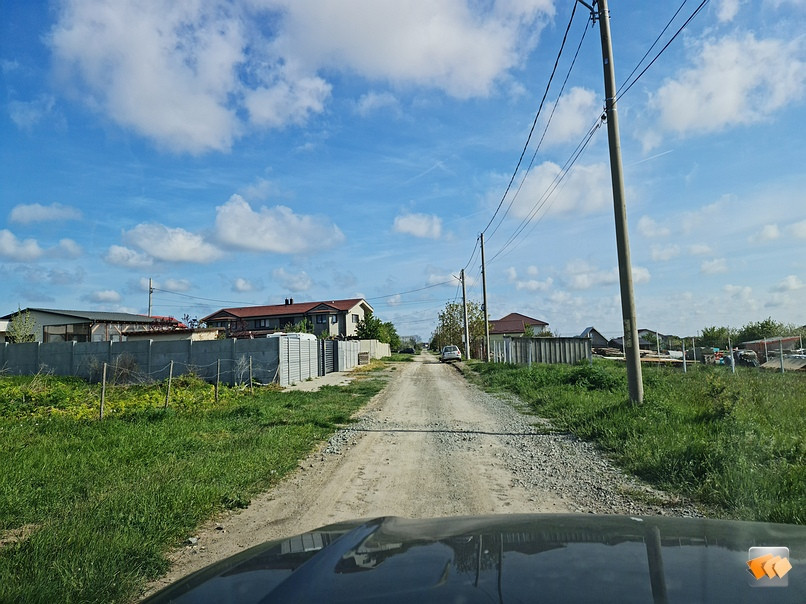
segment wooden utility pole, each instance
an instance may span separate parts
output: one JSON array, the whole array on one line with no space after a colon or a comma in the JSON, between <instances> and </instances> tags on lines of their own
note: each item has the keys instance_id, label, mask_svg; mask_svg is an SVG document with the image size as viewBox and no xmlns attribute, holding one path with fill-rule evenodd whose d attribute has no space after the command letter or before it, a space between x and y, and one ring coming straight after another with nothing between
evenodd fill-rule
<instances>
[{"instance_id":1,"label":"wooden utility pole","mask_svg":"<svg viewBox=\"0 0 806 604\"><path fill-rule=\"evenodd\" d=\"M480 236L481 261L482 265L483 310L483 315L485 334L485 358L486 362L490 362L490 346L489 325L487 299L486 274L486 270L484 248L484 243L483 232Z\"/></svg>"},{"instance_id":2,"label":"wooden utility pole","mask_svg":"<svg viewBox=\"0 0 806 604\"><path fill-rule=\"evenodd\" d=\"M623 179L618 118L616 104L616 87L610 31L609 12L606 0L594 0L594 5L598 6L598 18L600 28L603 63L606 106L605 108L608 134L614 207L623 326L623 340L627 371L629 395L632 402L638 404L643 403L643 387L639 345L634 296ZM595 10L585 2L577 0L590 9L594 18L597 18Z\"/></svg>"}]
</instances>

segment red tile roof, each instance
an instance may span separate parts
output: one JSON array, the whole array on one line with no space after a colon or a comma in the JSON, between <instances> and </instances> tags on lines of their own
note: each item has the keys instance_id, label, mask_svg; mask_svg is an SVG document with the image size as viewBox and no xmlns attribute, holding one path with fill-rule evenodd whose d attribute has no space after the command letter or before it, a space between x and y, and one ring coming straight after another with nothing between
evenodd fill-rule
<instances>
[{"instance_id":1,"label":"red tile roof","mask_svg":"<svg viewBox=\"0 0 806 604\"><path fill-rule=\"evenodd\" d=\"M541 326L548 326L546 322L523 315L519 313L510 313L501 319L490 321L490 334L524 333L526 325Z\"/></svg>"},{"instance_id":2,"label":"red tile roof","mask_svg":"<svg viewBox=\"0 0 806 604\"><path fill-rule=\"evenodd\" d=\"M363 298L353 299L294 303L262 306L254 306L222 309L202 319L203 322L222 318L227 315L238 318L270 317L275 316L303 315L310 313L319 306L327 306L321 312L332 310L346 312L362 302L372 308Z\"/></svg>"}]
</instances>

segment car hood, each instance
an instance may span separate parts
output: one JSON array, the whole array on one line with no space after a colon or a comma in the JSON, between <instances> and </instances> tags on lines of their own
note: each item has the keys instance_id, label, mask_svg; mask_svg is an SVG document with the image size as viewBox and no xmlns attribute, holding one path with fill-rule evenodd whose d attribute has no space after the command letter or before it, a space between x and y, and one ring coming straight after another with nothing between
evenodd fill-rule
<instances>
[{"instance_id":1,"label":"car hood","mask_svg":"<svg viewBox=\"0 0 806 604\"><path fill-rule=\"evenodd\" d=\"M150 597L147 602L418 602L668 602L806 602L806 526L680 518L577 515L509 515L415 520L387 517L332 525L288 539L267 542L197 572ZM746 562L765 551L759 547L788 548L780 551L793 567L784 577L755 579Z\"/></svg>"}]
</instances>

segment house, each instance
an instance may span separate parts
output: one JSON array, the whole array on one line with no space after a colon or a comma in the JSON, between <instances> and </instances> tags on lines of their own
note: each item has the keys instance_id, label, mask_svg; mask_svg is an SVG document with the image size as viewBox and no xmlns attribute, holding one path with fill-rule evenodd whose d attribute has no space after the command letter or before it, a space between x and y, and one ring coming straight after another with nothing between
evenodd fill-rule
<instances>
[{"instance_id":1,"label":"house","mask_svg":"<svg viewBox=\"0 0 806 604\"><path fill-rule=\"evenodd\" d=\"M587 338L591 340L591 344L593 348L603 348L608 347L609 343L608 339L592 326L585 329L578 337L583 338Z\"/></svg>"},{"instance_id":2,"label":"house","mask_svg":"<svg viewBox=\"0 0 806 604\"><path fill-rule=\"evenodd\" d=\"M511 313L498 320L491 320L489 325L490 341L503 340L504 337L523 337L527 331L527 327L531 327L532 334L538 335L546 330L549 324L541 320L532 318L519 313Z\"/></svg>"},{"instance_id":3,"label":"house","mask_svg":"<svg viewBox=\"0 0 806 604\"><path fill-rule=\"evenodd\" d=\"M171 330L183 325L171 317L150 317L133 313L29 308L20 311L16 311L0 318L0 322L5 321L9 322L20 312L29 314L33 322L33 332L36 340L42 343L72 341L82 342L123 341L128 334L136 332L150 332Z\"/></svg>"},{"instance_id":4,"label":"house","mask_svg":"<svg viewBox=\"0 0 806 604\"><path fill-rule=\"evenodd\" d=\"M669 350L672 346L673 340L680 340L675 336L661 334L655 330L643 329L638 329L639 350L656 351L659 346L661 350ZM613 348L617 348L623 351L623 337L618 337L610 340L608 345Z\"/></svg>"},{"instance_id":5,"label":"house","mask_svg":"<svg viewBox=\"0 0 806 604\"><path fill-rule=\"evenodd\" d=\"M191 328L182 326L175 329L158 331L154 330L134 332L130 332L126 334L126 341L133 341L148 340L159 341L191 341L195 342L216 340L225 336L225 330L221 328Z\"/></svg>"},{"instance_id":6,"label":"house","mask_svg":"<svg viewBox=\"0 0 806 604\"><path fill-rule=\"evenodd\" d=\"M350 338L356 336L356 327L369 314L373 312L373 307L362 298L353 299L295 303L293 299L285 299L285 304L222 309L202 319L208 327L225 328L228 337L240 338L261 337L277 332L286 331L290 327L308 320L312 326L314 335L325 337Z\"/></svg>"},{"instance_id":7,"label":"house","mask_svg":"<svg viewBox=\"0 0 806 604\"><path fill-rule=\"evenodd\" d=\"M7 320L0 320L0 343L6 342L9 321Z\"/></svg>"}]
</instances>

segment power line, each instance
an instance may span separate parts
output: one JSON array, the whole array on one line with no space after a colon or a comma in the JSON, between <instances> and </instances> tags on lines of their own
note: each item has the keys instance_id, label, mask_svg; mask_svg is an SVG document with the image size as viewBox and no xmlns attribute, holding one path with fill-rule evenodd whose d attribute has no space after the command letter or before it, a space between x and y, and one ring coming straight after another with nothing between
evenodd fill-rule
<instances>
[{"instance_id":1,"label":"power line","mask_svg":"<svg viewBox=\"0 0 806 604\"><path fill-rule=\"evenodd\" d=\"M486 227L482 231L482 233L486 232L495 219L503 204L519 170L522 162L527 150L548 93L552 82L567 39L568 33L572 24L576 9L576 2L574 2L571 15L563 37L563 39L544 93L530 129L530 131L511 178L501 199L494 213Z\"/></svg>"}]
</instances>

